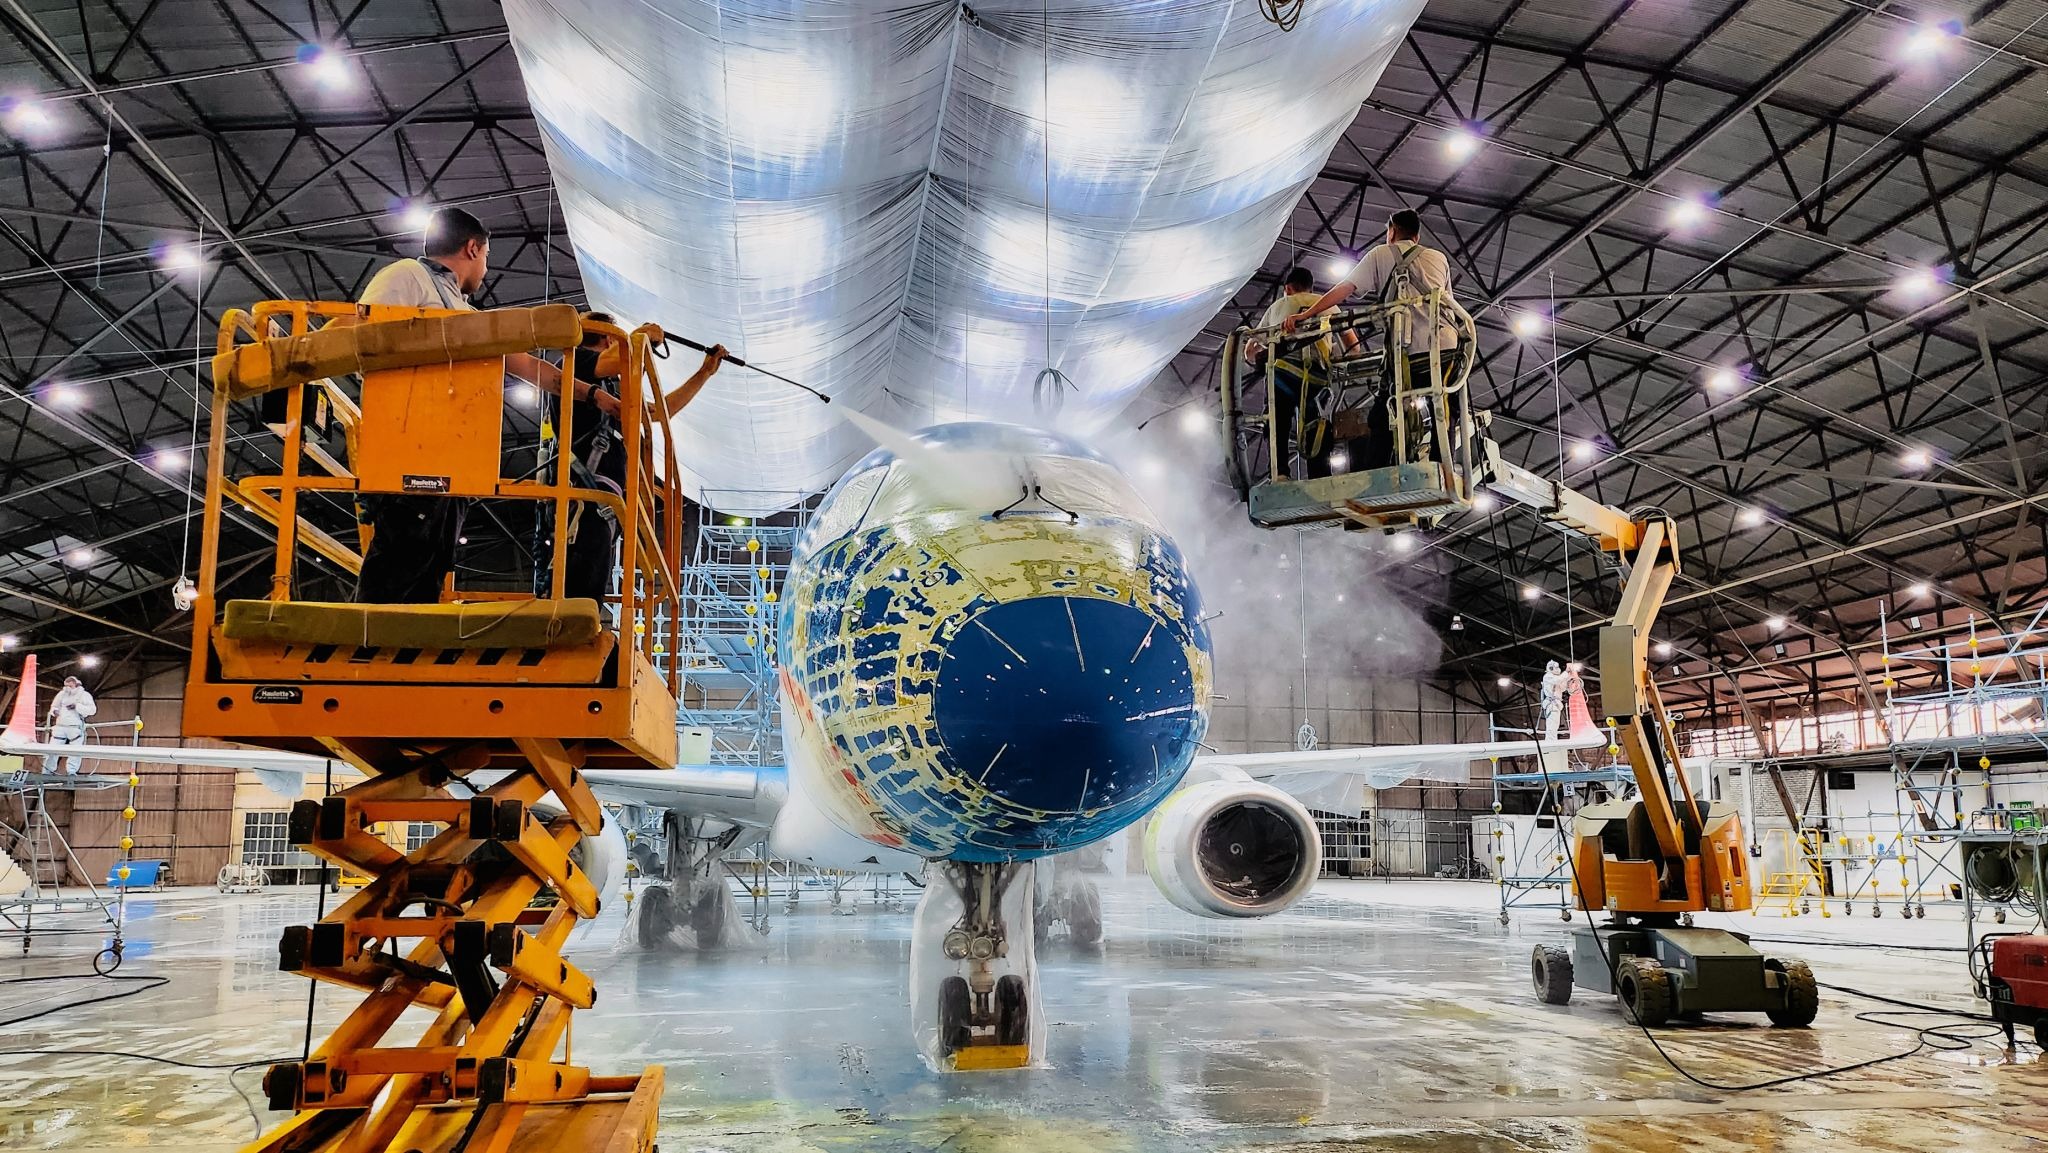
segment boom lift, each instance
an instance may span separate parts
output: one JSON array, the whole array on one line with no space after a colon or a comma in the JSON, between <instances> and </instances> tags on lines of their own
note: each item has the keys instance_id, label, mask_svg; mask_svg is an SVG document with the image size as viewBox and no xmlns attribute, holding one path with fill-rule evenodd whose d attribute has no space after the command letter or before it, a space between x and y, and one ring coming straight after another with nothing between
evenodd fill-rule
<instances>
[{"instance_id":1,"label":"boom lift","mask_svg":"<svg viewBox=\"0 0 2048 1153\"><path fill-rule=\"evenodd\" d=\"M1779 1025L1807 1025L1818 1010L1816 984L1805 963L1765 957L1742 934L1692 926L1694 913L1746 911L1752 900L1740 820L1733 806L1696 797L1647 661L1651 629L1680 565L1674 522L1659 510L1630 516L1507 461L1488 432L1490 414L1470 411L1466 390L1475 333L1470 317L1443 292L1429 296L1331 311L1295 333L1241 327L1226 340L1222 389L1231 469L1252 520L1263 527L1323 523L1383 531L1425 525L1470 508L1478 490L1488 489L1615 554L1625 567L1620 606L1599 634L1599 670L1603 711L1637 783L1636 796L1589 805L1574 815L1571 833L1572 890L1579 909L1606 911L1607 922L1573 929L1571 949L1539 945L1532 959L1533 987L1548 1004L1566 1004L1574 986L1615 995L1632 1018L1645 1026L1712 1011L1761 1011ZM1270 448L1275 374L1284 370L1329 382L1333 427L1392 429L1391 449L1354 471L1295 480ZM1318 363L1319 350L1376 339L1379 348L1400 347L1402 331L1420 320L1430 332L1442 321L1460 332L1458 348L1414 357L1368 354ZM1248 391L1239 367L1240 350L1252 341L1267 349L1263 378ZM1264 414L1246 410L1262 390Z\"/></svg>"},{"instance_id":2,"label":"boom lift","mask_svg":"<svg viewBox=\"0 0 2048 1153\"><path fill-rule=\"evenodd\" d=\"M646 407L661 394L651 358L662 335L584 320L567 304L476 313L273 301L223 317L214 364L204 530L183 732L341 758L362 770L363 781L292 809L292 841L370 882L315 923L284 930L279 967L363 996L309 1059L272 1066L264 1079L270 1106L295 1115L247 1148L254 1153L349 1150L649 1149L654 1135L663 1069L606 1077L574 1062L568 1048L572 1011L594 1003L592 979L562 953L572 928L596 914L603 884L589 838L617 836L581 773L587 768L664 768L676 763L676 672L658 672L653 655L675 650L682 499L677 462ZM566 532L550 541L551 595L445 589L438 605L373 605L303 600L302 550L354 572L362 563L349 503L376 498L548 502L563 526L574 502L609 508L621 529L623 580L608 604L564 597ZM542 477L505 477L502 461L504 355L519 351L575 348L588 332L625 346L623 445L629 465L623 495L579 486L562 452ZM267 597L220 600L223 514L230 499L276 527ZM230 476L226 434L239 408L258 406L282 437L275 475ZM373 833L375 824L429 822L438 834L406 854ZM422 1008L429 1023L408 1043L403 1013ZM560 437L567 444L574 406L562 402Z\"/></svg>"}]
</instances>

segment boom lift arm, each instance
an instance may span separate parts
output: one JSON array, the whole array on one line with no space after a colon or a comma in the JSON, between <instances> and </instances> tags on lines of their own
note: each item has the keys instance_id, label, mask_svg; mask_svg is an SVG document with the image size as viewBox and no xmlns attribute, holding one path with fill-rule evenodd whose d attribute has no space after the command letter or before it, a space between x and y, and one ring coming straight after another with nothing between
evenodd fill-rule
<instances>
[{"instance_id":1,"label":"boom lift arm","mask_svg":"<svg viewBox=\"0 0 2048 1153\"><path fill-rule=\"evenodd\" d=\"M1478 490L1485 487L1617 555L1625 566L1620 606L1599 634L1602 709L1632 769L1637 796L1585 806L1573 817L1570 848L1574 896L1580 909L1607 911L1607 923L1574 929L1571 948L1539 945L1532 960L1532 980L1542 1000L1563 1005L1575 986L1616 995L1635 1022L1652 1027L1673 1016L1715 1011L1762 1011L1778 1025L1804 1026L1817 1012L1817 986L1804 963L1764 957L1741 934L1691 926L1694 913L1748 910L1752 901L1741 825L1732 805L1698 798L1683 767L1676 735L1649 668L1650 630L1680 569L1675 524L1661 511L1632 516L1507 461L1489 434L1490 414L1471 410L1466 385L1474 350L1471 320L1442 293L1330 312L1289 335L1278 326L1236 330L1226 342L1222 400L1229 468L1254 523L1264 527L1338 522L1346 528L1391 531L1432 524L1472 508ZM1330 359L1322 409L1335 427L1365 428L1369 435L1352 439L1343 465L1334 452L1318 458L1303 427L1303 479L1275 452L1276 363L1293 356L1291 371L1308 389L1318 382L1307 369L1315 348L1403 348L1402 331L1415 315L1446 316L1460 336L1456 349L1409 355L1361 354ZM1263 374L1247 378L1236 363L1244 347L1266 348Z\"/></svg>"}]
</instances>

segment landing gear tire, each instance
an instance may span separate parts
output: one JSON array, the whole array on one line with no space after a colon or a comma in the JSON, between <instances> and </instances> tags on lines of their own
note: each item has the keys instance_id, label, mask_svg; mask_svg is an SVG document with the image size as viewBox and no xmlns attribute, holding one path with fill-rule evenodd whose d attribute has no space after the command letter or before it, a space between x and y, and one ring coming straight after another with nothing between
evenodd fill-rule
<instances>
[{"instance_id":1,"label":"landing gear tire","mask_svg":"<svg viewBox=\"0 0 2048 1153\"><path fill-rule=\"evenodd\" d=\"M721 946L725 915L722 885L714 882L703 885L690 912L690 925L700 950L710 950Z\"/></svg>"},{"instance_id":2,"label":"landing gear tire","mask_svg":"<svg viewBox=\"0 0 2048 1153\"><path fill-rule=\"evenodd\" d=\"M1100 944L1102 933L1101 897L1098 890L1091 882L1073 895L1069 908L1068 921L1070 940L1075 946L1090 947Z\"/></svg>"},{"instance_id":3,"label":"landing gear tire","mask_svg":"<svg viewBox=\"0 0 2048 1153\"><path fill-rule=\"evenodd\" d=\"M1544 1004L1565 1005L1569 1003L1573 988L1573 967L1570 952L1562 947L1538 945L1532 956L1532 982L1535 993Z\"/></svg>"},{"instance_id":4,"label":"landing gear tire","mask_svg":"<svg viewBox=\"0 0 2048 1153\"><path fill-rule=\"evenodd\" d=\"M1818 1014L1818 986L1810 969L1804 962L1796 961L1784 962L1766 961L1767 967L1776 968L1781 974L1784 1001L1780 1007L1767 1010L1767 1015L1774 1026L1788 1028L1809 1026Z\"/></svg>"},{"instance_id":5,"label":"landing gear tire","mask_svg":"<svg viewBox=\"0 0 2048 1153\"><path fill-rule=\"evenodd\" d=\"M948 1058L970 1045L972 1037L971 1030L972 998L966 979L958 976L947 977L941 984L939 999L939 1048L941 1057Z\"/></svg>"},{"instance_id":6,"label":"landing gear tire","mask_svg":"<svg viewBox=\"0 0 2048 1153\"><path fill-rule=\"evenodd\" d=\"M1029 1044L1029 1020L1024 981L1020 975L1003 975L998 981L995 992L996 1008L996 1021L995 1038L997 1044L1008 1046Z\"/></svg>"},{"instance_id":7,"label":"landing gear tire","mask_svg":"<svg viewBox=\"0 0 2048 1153\"><path fill-rule=\"evenodd\" d=\"M644 950L652 950L662 947L677 926L676 905L673 891L668 885L650 885L641 896L638 907L637 936L639 946Z\"/></svg>"},{"instance_id":8,"label":"landing gear tire","mask_svg":"<svg viewBox=\"0 0 2048 1153\"><path fill-rule=\"evenodd\" d=\"M1617 972L1617 997L1630 1020L1646 1028L1660 1027L1669 1021L1674 1007L1670 974L1660 964L1647 958L1631 957L1622 961Z\"/></svg>"}]
</instances>

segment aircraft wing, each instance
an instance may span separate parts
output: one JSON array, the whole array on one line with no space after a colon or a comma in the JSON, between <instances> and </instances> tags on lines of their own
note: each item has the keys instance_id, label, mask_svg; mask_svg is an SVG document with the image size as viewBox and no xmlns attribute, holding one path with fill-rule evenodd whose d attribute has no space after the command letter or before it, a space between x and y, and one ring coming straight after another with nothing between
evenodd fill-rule
<instances>
[{"instance_id":1,"label":"aircraft wing","mask_svg":"<svg viewBox=\"0 0 2048 1153\"><path fill-rule=\"evenodd\" d=\"M20 690L5 730L0 732L0 755L44 758L45 765L54 765L52 758L78 758L84 760L222 767L253 770L266 786L286 796L297 796L307 774L324 774L331 766L338 767L344 763L324 757L274 750L243 747L199 747L93 743L65 744L37 740L35 732L36 696L36 657L32 653L24 660Z\"/></svg>"},{"instance_id":2,"label":"aircraft wing","mask_svg":"<svg viewBox=\"0 0 2048 1153\"><path fill-rule=\"evenodd\" d=\"M1570 734L1553 739L1522 739L1418 745L1395 745L1236 754L1215 754L1195 758L1194 770L1236 769L1255 780L1266 781L1315 807L1332 812L1357 811L1363 807L1361 785L1383 790L1414 779L1458 783L1470 780L1472 765L1482 761L1543 755L1554 772L1564 769L1563 756L1571 751L1606 747L1609 738L1593 725L1581 695L1573 694L1569 703Z\"/></svg>"}]
</instances>

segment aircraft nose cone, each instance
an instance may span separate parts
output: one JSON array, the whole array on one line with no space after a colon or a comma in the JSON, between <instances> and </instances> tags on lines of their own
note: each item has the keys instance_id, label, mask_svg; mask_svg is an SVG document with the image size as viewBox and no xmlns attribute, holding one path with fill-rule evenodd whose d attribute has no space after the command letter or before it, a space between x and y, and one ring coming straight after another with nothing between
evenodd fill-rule
<instances>
[{"instance_id":1,"label":"aircraft nose cone","mask_svg":"<svg viewBox=\"0 0 2048 1153\"><path fill-rule=\"evenodd\" d=\"M1065 837L1077 845L1091 839L1083 825L1094 816L1155 801L1174 786L1192 755L1200 724L1188 656L1156 617L1127 603L1086 597L1045 596L998 604L973 617L948 644L934 690L934 716L951 770L1014 804L1041 812L1040 823L1067 818Z\"/></svg>"}]
</instances>

